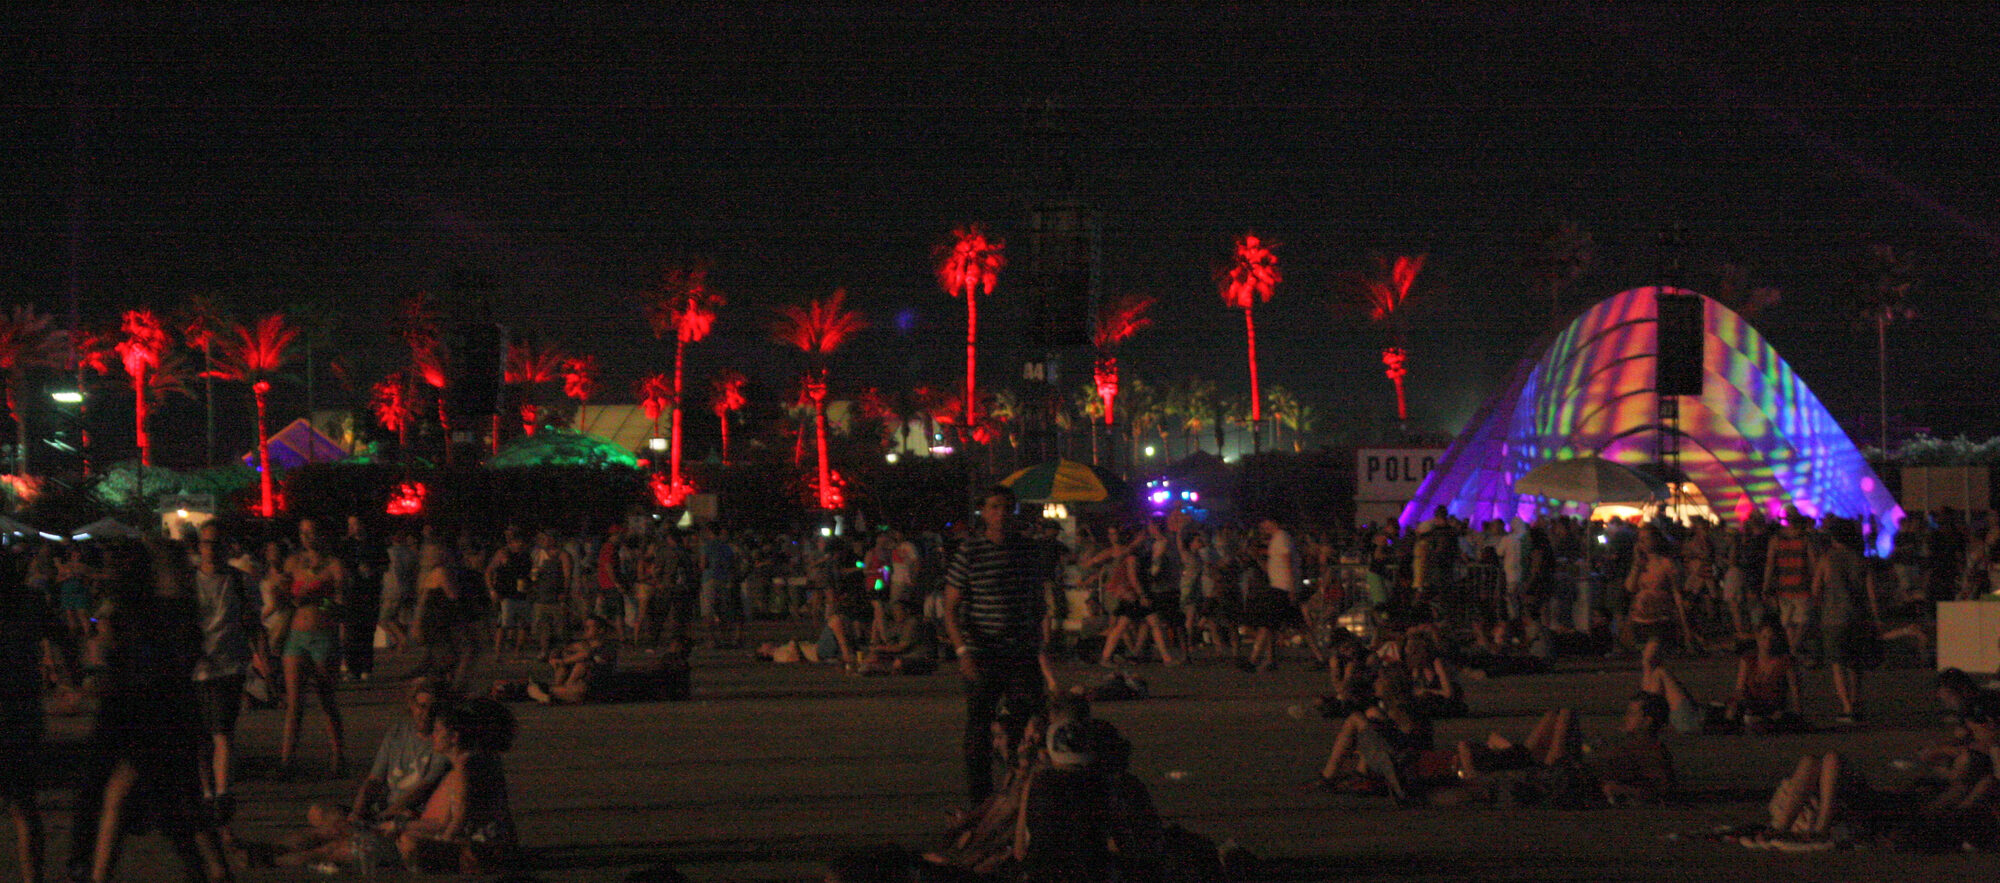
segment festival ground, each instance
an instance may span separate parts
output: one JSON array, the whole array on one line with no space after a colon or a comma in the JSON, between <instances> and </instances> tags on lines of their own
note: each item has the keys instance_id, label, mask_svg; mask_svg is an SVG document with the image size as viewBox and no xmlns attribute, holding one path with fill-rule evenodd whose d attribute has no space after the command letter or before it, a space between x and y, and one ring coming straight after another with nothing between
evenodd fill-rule
<instances>
[{"instance_id":1,"label":"festival ground","mask_svg":"<svg viewBox=\"0 0 2000 883\"><path fill-rule=\"evenodd\" d=\"M1327 795L1306 789L1329 747L1333 725L1294 708L1322 691L1326 677L1296 656L1275 673L1248 674L1212 661L1181 669L1141 668L1152 698L1097 706L1136 745L1132 764L1166 817L1219 841L1234 840L1261 858L1260 880L1952 880L1993 872L1992 855L1907 855L1866 849L1800 854L1753 851L1704 839L1717 826L1760 821L1772 783L1804 753L1839 749L1853 757L1877 785L1901 780L1887 764L1940 727L1926 671L1906 654L1869 682L1869 719L1855 729L1776 737L1670 737L1686 793L1673 807L1576 810L1397 808L1385 799ZM947 811L963 802L957 751L963 706L955 676L857 678L832 669L756 662L744 651L700 651L696 658L694 702L587 707L517 706L521 738L506 760L517 819L537 879L611 882L666 861L697 881L817 880L821 858L843 848L890 842L936 847ZM1594 663L1555 674L1468 681L1473 717L1439 724L1439 742L1526 730L1540 710L1560 703L1580 708L1590 742L1607 743L1637 678L1630 663ZM354 781L274 782L271 777L280 713L263 709L245 714L238 836L268 840L298 823L308 802L347 802ZM343 689L354 765L363 767L391 715L402 713L395 682L383 679ZM128 840L123 879L179 879L179 868L159 837ZM1727 689L1732 661L1679 659L1671 663L1700 696L1717 696ZM68 845L70 793L53 787L42 792L56 866ZM317 714L308 714L301 768L324 775L324 742ZM1807 672L1807 706L1817 720L1832 719L1826 672ZM54 718L57 776L85 718ZM305 869L243 874L246 880L314 880ZM1104 670L1072 664L1061 671L1070 682L1094 682ZM0 879L16 879L10 851L0 862ZM391 657L385 674L403 671L410 662Z\"/></svg>"}]
</instances>

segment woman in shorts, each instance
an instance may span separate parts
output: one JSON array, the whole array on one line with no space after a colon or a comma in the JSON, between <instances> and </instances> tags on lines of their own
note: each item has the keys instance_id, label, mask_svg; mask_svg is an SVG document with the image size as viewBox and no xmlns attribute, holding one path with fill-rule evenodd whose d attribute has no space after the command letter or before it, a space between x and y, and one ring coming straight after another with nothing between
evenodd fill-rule
<instances>
[{"instance_id":1,"label":"woman in shorts","mask_svg":"<svg viewBox=\"0 0 2000 883\"><path fill-rule=\"evenodd\" d=\"M334 675L334 655L337 644L338 605L348 576L339 560L328 553L323 542L316 542L293 555L286 565L290 579L286 597L290 610L281 652L285 691L285 712L280 749L280 769L288 777L295 769L294 758L303 711L303 690L309 687L317 694L326 717L334 778L340 778L345 772L343 723L338 705Z\"/></svg>"}]
</instances>

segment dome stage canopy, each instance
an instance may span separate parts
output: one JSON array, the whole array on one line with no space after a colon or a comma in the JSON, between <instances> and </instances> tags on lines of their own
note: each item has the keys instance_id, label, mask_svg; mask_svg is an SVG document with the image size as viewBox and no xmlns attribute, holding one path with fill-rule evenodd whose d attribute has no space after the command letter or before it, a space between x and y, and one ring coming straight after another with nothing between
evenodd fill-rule
<instances>
[{"instance_id":1,"label":"dome stage canopy","mask_svg":"<svg viewBox=\"0 0 2000 883\"><path fill-rule=\"evenodd\" d=\"M1771 346L1743 317L1709 298L1674 288L1648 287L1626 291L1597 304L1563 330L1545 352L1520 364L1501 393L1486 403L1421 486L1399 520L1410 527L1439 507L1474 522L1557 512L1561 503L1513 491L1515 481L1538 465L1555 460L1594 455L1633 467L1655 462L1661 421L1654 381L1658 354L1658 297L1683 293L1699 298L1704 334L1702 395L1679 397L1679 465L1717 510L1744 518L1753 506L1775 517L1789 504L1810 516L1837 515L1874 525L1873 543L1878 554L1887 554L1904 513L1837 422Z\"/></svg>"}]
</instances>

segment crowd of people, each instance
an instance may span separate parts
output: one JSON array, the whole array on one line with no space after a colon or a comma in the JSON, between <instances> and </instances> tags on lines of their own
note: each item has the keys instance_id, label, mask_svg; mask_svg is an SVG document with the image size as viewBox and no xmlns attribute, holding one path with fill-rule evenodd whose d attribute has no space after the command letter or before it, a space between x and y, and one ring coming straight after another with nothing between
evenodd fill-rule
<instances>
[{"instance_id":1,"label":"crowd of people","mask_svg":"<svg viewBox=\"0 0 2000 883\"><path fill-rule=\"evenodd\" d=\"M252 544L231 538L212 522L184 540L101 539L61 549L51 545L17 546L0 572L0 651L8 663L0 677L0 775L15 826L22 879L40 881L47 859L39 804L47 710L95 709L76 774L65 879L112 880L125 836L157 832L167 838L190 880L225 880L252 863L394 865L453 872L504 867L513 860L515 842L500 755L512 745L515 718L505 705L452 688L449 678L466 674L466 655L441 654L425 662L449 659L413 680L414 725L390 731L351 810L313 810L307 834L278 846L241 840L232 833L238 763L234 743L240 710L259 699L283 706L277 777L300 778L300 731L308 700L316 700L326 727L328 773L345 778L347 741L338 696L340 679L372 676L378 615L388 634L422 642L426 609L449 596L410 598L406 589L424 585L418 561L441 557L433 546L418 554L409 536L375 545L357 518L342 537L324 536L313 519L304 519L291 537Z\"/></svg>"},{"instance_id":2,"label":"crowd of people","mask_svg":"<svg viewBox=\"0 0 2000 883\"><path fill-rule=\"evenodd\" d=\"M98 709L79 788L69 868L76 879L110 877L121 832L157 830L169 837L194 878L223 879L239 863L496 867L515 854L501 755L512 744L513 719L497 698L561 704L685 697L691 650L746 651L744 625L757 619L793 622L806 636L753 651L770 661L820 663L859 675L958 675L968 686L963 748L968 812L939 860L970 873L1051 867L1046 843L1074 853L1073 818L1056 835L1021 808L1092 812L1092 862L1116 862L1164 830L1118 762L1081 778L1057 773L1079 756L1122 758L1131 746L1080 711L1080 691L1064 689L1061 666L1230 665L1253 675L1297 664L1327 671L1328 689L1311 707L1333 722L1318 787L1442 805L1510 800L1572 804L1661 801L1677 788L1664 734L1785 732L1860 723L1868 712L1865 678L1899 637L1927 652L1935 631L1931 601L1989 593L2000 527L1968 526L1951 512L1908 519L1890 559L1866 557L1862 524L1798 513L1731 524L1543 519L1471 526L1441 511L1410 529L1298 530L1268 518L1240 526L1206 526L1182 511L1091 528L1019 517L1010 491L994 489L974 517L939 531L786 532L674 527L640 514L599 529L506 526L491 533L410 524L382 533L357 516L334 534L309 517L279 534L232 536L212 522L183 540L24 544L9 558L5 650L15 661L0 697L10 759L37 752L43 706ZM1791 772L1755 845L1826 843L1835 809L1879 818L1992 819L1994 695L1947 674L1939 694L1961 726L1911 761L1937 773L1923 796L1866 791L1839 755L1814 756ZM340 683L373 679L381 652L410 660L411 716L387 736L350 807L313 807L298 835L267 845L233 837L236 721L245 700L282 706L277 776L348 775ZM1550 708L1529 733L1439 745L1432 724L1470 710L1466 679L1548 671L1565 658L1637 660L1638 675L1617 746L1585 757L1575 708ZM0 763L30 880L44 863L32 763ZM1675 673L1676 658L1736 653L1734 688L1705 703ZM309 709L326 731L322 761L301 762ZM1807 707L1805 681L1824 668L1834 707ZM538 667L529 681L495 680L502 665Z\"/></svg>"}]
</instances>

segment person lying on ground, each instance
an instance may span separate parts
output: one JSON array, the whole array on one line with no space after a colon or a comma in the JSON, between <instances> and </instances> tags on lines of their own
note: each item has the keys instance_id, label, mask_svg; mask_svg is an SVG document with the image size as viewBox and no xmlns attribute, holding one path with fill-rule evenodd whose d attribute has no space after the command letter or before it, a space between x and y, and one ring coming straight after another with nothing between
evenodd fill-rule
<instances>
[{"instance_id":1,"label":"person lying on ground","mask_svg":"<svg viewBox=\"0 0 2000 883\"><path fill-rule=\"evenodd\" d=\"M1667 703L1669 724L1676 732L1687 735L1736 733L1741 731L1741 723L1730 719L1727 707L1720 704L1698 701L1680 680L1665 666L1658 666L1642 678L1640 689L1643 693L1657 695Z\"/></svg>"},{"instance_id":2,"label":"person lying on ground","mask_svg":"<svg viewBox=\"0 0 2000 883\"><path fill-rule=\"evenodd\" d=\"M1456 775L1468 783L1477 782L1484 773L1556 766L1563 761L1577 756L1581 744L1573 710L1559 707L1544 713L1524 739L1516 742L1497 732L1491 733L1480 743L1467 740L1458 742L1455 752Z\"/></svg>"},{"instance_id":3,"label":"person lying on ground","mask_svg":"<svg viewBox=\"0 0 2000 883\"><path fill-rule=\"evenodd\" d=\"M1989 850L1996 845L1995 817L1989 808L1937 808L1925 790L1889 791L1875 789L1838 753L1804 756L1775 789L1769 805L1768 826L1735 839L1746 847L1787 851L1818 851L1867 838L1892 847L1925 850Z\"/></svg>"},{"instance_id":4,"label":"person lying on ground","mask_svg":"<svg viewBox=\"0 0 2000 883\"><path fill-rule=\"evenodd\" d=\"M1495 799L1496 795L1486 777L1495 773L1519 771L1526 773L1511 794L1518 800L1576 809L1602 801L1614 804L1660 802L1674 790L1677 781L1671 754L1658 737L1670 716L1666 702L1659 695L1641 692L1628 701L1621 726L1625 739L1586 762L1581 754L1582 740L1572 709L1560 708L1546 712L1523 742L1515 743L1498 733L1489 735L1483 744L1460 742L1456 754L1459 786L1432 790L1431 802L1446 805Z\"/></svg>"},{"instance_id":5,"label":"person lying on ground","mask_svg":"<svg viewBox=\"0 0 2000 883\"><path fill-rule=\"evenodd\" d=\"M592 684L617 671L617 644L610 639L610 622L602 616L592 615L585 618L583 635L548 656L551 674L546 684L531 681L527 687L528 696L541 703L576 704L591 698Z\"/></svg>"},{"instance_id":6,"label":"person lying on ground","mask_svg":"<svg viewBox=\"0 0 2000 883\"><path fill-rule=\"evenodd\" d=\"M1461 657L1459 668L1488 678L1509 675L1545 673L1550 670L1555 655L1550 634L1534 616L1517 619L1505 619L1481 625L1476 631L1475 649Z\"/></svg>"}]
</instances>

